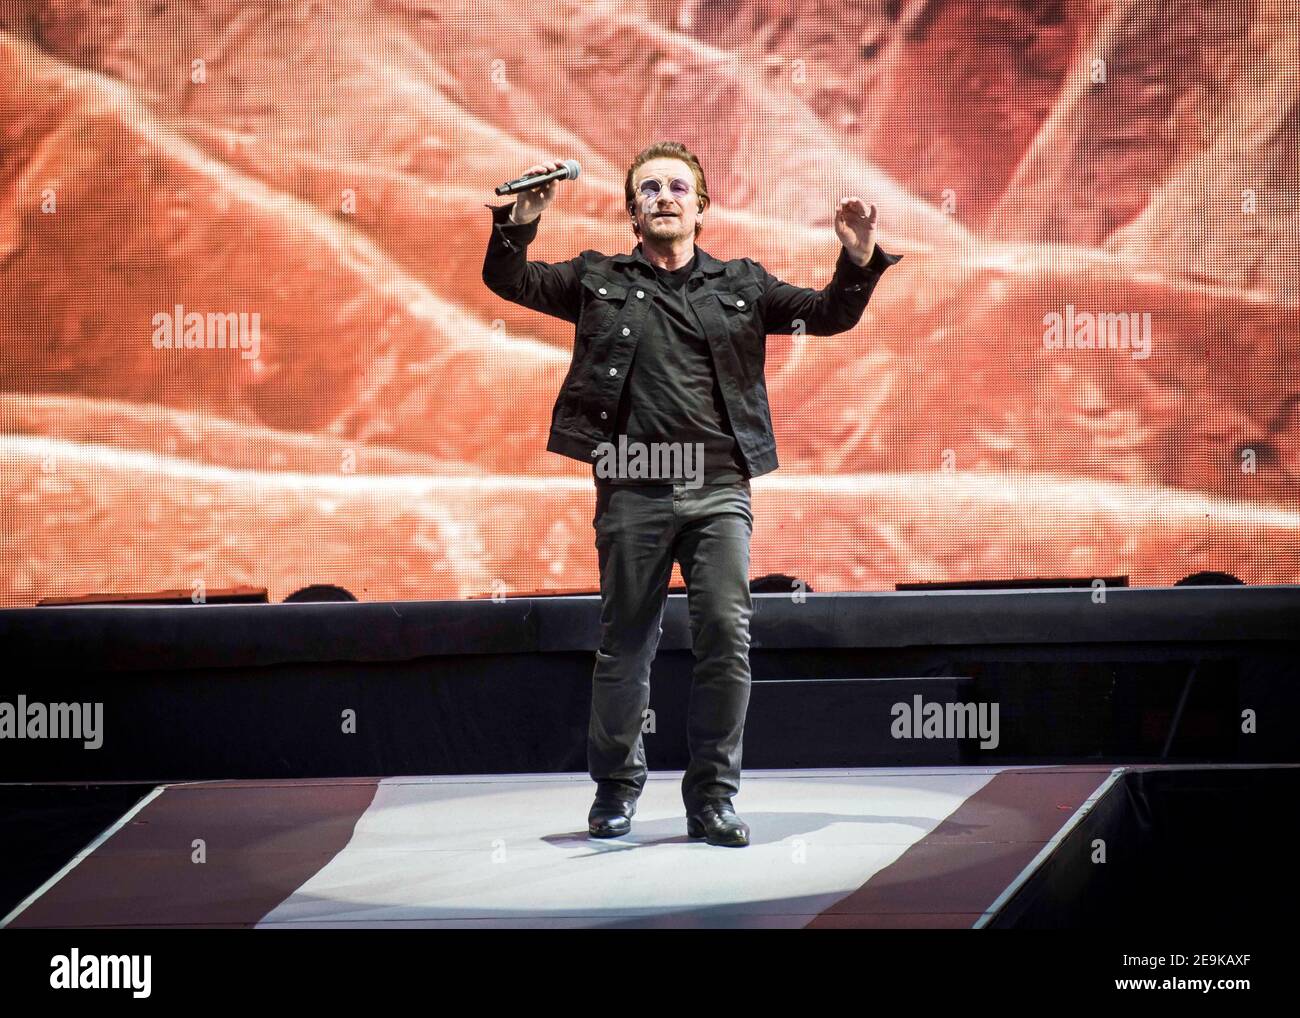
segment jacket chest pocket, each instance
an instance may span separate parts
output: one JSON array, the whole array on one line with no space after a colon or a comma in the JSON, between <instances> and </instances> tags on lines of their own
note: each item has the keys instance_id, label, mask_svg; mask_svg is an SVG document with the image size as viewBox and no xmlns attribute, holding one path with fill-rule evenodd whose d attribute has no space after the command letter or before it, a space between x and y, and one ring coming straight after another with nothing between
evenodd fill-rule
<instances>
[{"instance_id":1,"label":"jacket chest pocket","mask_svg":"<svg viewBox=\"0 0 1300 1018\"><path fill-rule=\"evenodd\" d=\"M589 274L582 279L583 302L578 325L578 335L587 338L594 338L612 327L621 314L627 299L628 289L627 285Z\"/></svg>"},{"instance_id":2,"label":"jacket chest pocket","mask_svg":"<svg viewBox=\"0 0 1300 1018\"><path fill-rule=\"evenodd\" d=\"M762 375L765 344L765 337L759 316L757 291L749 290L716 291L712 295L717 313L722 320L728 342L734 350L744 376L744 383L749 384Z\"/></svg>"},{"instance_id":3,"label":"jacket chest pocket","mask_svg":"<svg viewBox=\"0 0 1300 1018\"><path fill-rule=\"evenodd\" d=\"M733 315L741 318L750 316L755 310L752 299L752 294L747 291L715 291L714 296L722 305L729 319Z\"/></svg>"}]
</instances>

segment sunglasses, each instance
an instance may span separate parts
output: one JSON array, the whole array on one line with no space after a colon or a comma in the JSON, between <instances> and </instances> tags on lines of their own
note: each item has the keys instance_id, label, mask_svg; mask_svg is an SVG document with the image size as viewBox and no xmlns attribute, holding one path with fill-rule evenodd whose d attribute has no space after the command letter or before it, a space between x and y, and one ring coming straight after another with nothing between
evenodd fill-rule
<instances>
[{"instance_id":1,"label":"sunglasses","mask_svg":"<svg viewBox=\"0 0 1300 1018\"><path fill-rule=\"evenodd\" d=\"M658 198L662 189L661 181L655 178L646 178L638 187L638 193L643 199L650 200ZM675 199L683 199L693 191L693 183L682 178L675 178L668 183L669 191Z\"/></svg>"}]
</instances>

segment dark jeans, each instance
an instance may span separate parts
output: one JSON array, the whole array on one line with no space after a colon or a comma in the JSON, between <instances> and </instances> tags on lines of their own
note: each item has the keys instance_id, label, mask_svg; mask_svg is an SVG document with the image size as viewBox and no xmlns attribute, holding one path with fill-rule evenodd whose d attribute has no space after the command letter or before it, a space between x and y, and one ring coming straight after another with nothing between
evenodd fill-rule
<instances>
[{"instance_id":1,"label":"dark jeans","mask_svg":"<svg viewBox=\"0 0 1300 1018\"><path fill-rule=\"evenodd\" d=\"M601 644L596 654L588 744L589 771L599 794L636 799L644 788L647 772L641 727L650 696L650 670L662 634L661 623L674 558L680 562L688 593L688 609L695 661L688 716L689 765L682 781L683 802L692 812L709 799L730 799L739 789L743 730L750 692L749 625L752 608L749 585L750 545L753 521L748 481L691 488L680 482L651 485L612 485L598 481L595 526L601 581Z\"/></svg>"}]
</instances>

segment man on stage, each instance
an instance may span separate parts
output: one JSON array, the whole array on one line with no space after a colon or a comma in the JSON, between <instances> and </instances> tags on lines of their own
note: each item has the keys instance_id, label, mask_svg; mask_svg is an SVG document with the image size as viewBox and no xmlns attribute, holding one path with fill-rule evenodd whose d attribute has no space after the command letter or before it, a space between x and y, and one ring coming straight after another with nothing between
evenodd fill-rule
<instances>
[{"instance_id":1,"label":"man on stage","mask_svg":"<svg viewBox=\"0 0 1300 1018\"><path fill-rule=\"evenodd\" d=\"M555 404L547 449L592 465L597 496L594 523L601 585L601 644L596 654L588 744L589 771L598 788L588 821L593 838L626 835L647 775L641 732L672 564L679 561L686 586L695 661L688 719L690 762L681 784L689 835L715 845L748 846L750 829L735 813L732 797L739 792L743 730L749 697L750 543L752 532L750 479L775 470L778 465L763 372L766 334L841 334L857 324L883 271L900 259L875 244L877 209L854 196L839 200L833 226L842 245L831 282L822 291L785 284L749 258L720 261L695 244L711 201L700 161L680 143L663 141L638 153L625 178L625 203L638 244L631 254L608 256L588 250L560 264L528 261L525 248L536 236L539 216L555 197L558 181L520 193L514 203L492 208L493 225L483 270L484 284L505 300L576 324L572 364ZM563 165L555 161L530 167L526 175L546 173Z\"/></svg>"}]
</instances>

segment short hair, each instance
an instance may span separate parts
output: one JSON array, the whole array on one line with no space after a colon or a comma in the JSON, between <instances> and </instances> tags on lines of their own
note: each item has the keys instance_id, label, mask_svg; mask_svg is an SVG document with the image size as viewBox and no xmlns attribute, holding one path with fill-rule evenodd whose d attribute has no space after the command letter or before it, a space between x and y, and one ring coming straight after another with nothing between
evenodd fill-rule
<instances>
[{"instance_id":1,"label":"short hair","mask_svg":"<svg viewBox=\"0 0 1300 1018\"><path fill-rule=\"evenodd\" d=\"M634 182L636 171L645 163L658 158L671 158L680 160L689 166L695 179L695 188L700 200L699 211L704 211L711 203L704 173L699 158L682 143L673 141L663 141L651 145L637 154L627 172L625 180L625 200L630 214L635 206ZM702 232L703 224L698 221L695 225L696 238Z\"/></svg>"}]
</instances>

